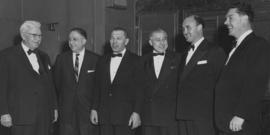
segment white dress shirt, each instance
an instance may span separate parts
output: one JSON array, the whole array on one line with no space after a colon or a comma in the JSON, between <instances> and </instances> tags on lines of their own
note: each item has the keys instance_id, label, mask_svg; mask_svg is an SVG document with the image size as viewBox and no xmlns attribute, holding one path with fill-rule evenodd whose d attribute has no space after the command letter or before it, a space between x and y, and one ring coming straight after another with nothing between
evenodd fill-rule
<instances>
[{"instance_id":1,"label":"white dress shirt","mask_svg":"<svg viewBox=\"0 0 270 135\"><path fill-rule=\"evenodd\" d=\"M110 66L110 77L112 83L114 79L118 69L123 57L124 57L126 50L125 48L121 53L122 55L122 57L111 57Z\"/></svg>"},{"instance_id":2,"label":"white dress shirt","mask_svg":"<svg viewBox=\"0 0 270 135\"><path fill-rule=\"evenodd\" d=\"M161 55L153 56L154 68L156 77L158 78L161 70L165 55L165 52L164 55ZM155 51L153 51L153 53L158 53Z\"/></svg>"},{"instance_id":3,"label":"white dress shirt","mask_svg":"<svg viewBox=\"0 0 270 135\"><path fill-rule=\"evenodd\" d=\"M79 52L79 56L78 57L79 61L78 70L78 77L80 74L80 72L84 57L85 51L85 47L83 50ZM72 52L74 53L72 53L73 57L73 67L75 67L76 55L77 53Z\"/></svg>"},{"instance_id":4,"label":"white dress shirt","mask_svg":"<svg viewBox=\"0 0 270 135\"><path fill-rule=\"evenodd\" d=\"M34 71L38 73L39 75L39 66L37 57L35 53L31 53L30 56L28 53L29 47L28 47L23 43L21 43L23 49L32 67Z\"/></svg>"},{"instance_id":5,"label":"white dress shirt","mask_svg":"<svg viewBox=\"0 0 270 135\"><path fill-rule=\"evenodd\" d=\"M203 37L197 41L194 45L194 49L190 49L188 52L186 59L186 65L187 65L189 61L192 57L195 52L201 43L204 39L204 37Z\"/></svg>"},{"instance_id":6,"label":"white dress shirt","mask_svg":"<svg viewBox=\"0 0 270 135\"><path fill-rule=\"evenodd\" d=\"M245 38L254 31L250 30L249 30L247 31L240 36L236 41L237 41L235 48L234 46L233 48L230 52L225 64L226 66L229 61L231 57L236 50L244 39Z\"/></svg>"}]
</instances>

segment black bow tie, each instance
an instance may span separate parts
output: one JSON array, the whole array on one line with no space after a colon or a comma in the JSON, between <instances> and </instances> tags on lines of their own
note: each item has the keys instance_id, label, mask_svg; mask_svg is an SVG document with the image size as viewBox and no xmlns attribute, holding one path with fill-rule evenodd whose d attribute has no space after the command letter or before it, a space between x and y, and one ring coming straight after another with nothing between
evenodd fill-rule
<instances>
[{"instance_id":1,"label":"black bow tie","mask_svg":"<svg viewBox=\"0 0 270 135\"><path fill-rule=\"evenodd\" d=\"M30 55L33 53L36 54L36 50L32 50L30 48L27 52L29 56Z\"/></svg>"},{"instance_id":2,"label":"black bow tie","mask_svg":"<svg viewBox=\"0 0 270 135\"><path fill-rule=\"evenodd\" d=\"M190 45L188 48L188 50L192 49L194 52L195 46L194 45Z\"/></svg>"},{"instance_id":3,"label":"black bow tie","mask_svg":"<svg viewBox=\"0 0 270 135\"><path fill-rule=\"evenodd\" d=\"M110 56L113 57L122 57L122 54L120 53L114 54L114 53Z\"/></svg>"},{"instance_id":4,"label":"black bow tie","mask_svg":"<svg viewBox=\"0 0 270 135\"><path fill-rule=\"evenodd\" d=\"M164 56L164 53L153 53L153 56L160 56L158 55L163 56Z\"/></svg>"}]
</instances>

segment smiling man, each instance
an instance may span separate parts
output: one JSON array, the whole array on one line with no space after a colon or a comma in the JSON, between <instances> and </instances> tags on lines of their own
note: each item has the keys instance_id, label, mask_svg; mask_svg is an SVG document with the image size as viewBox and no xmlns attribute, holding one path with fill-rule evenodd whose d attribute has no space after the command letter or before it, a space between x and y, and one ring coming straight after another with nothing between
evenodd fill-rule
<instances>
[{"instance_id":1,"label":"smiling man","mask_svg":"<svg viewBox=\"0 0 270 135\"><path fill-rule=\"evenodd\" d=\"M107 54L100 58L97 64L96 69L95 94L94 92L95 101L91 113L91 120L93 124L99 124L101 129L101 135L135 135L135 130L141 123L140 115L141 111L141 96L140 91L141 91L139 82L140 82L138 75L140 74L139 70L139 56L136 55L127 50L126 47L129 43L129 39L126 30L122 28L118 27L113 29L111 33L110 43L113 53Z\"/></svg>"},{"instance_id":2,"label":"smiling man","mask_svg":"<svg viewBox=\"0 0 270 135\"><path fill-rule=\"evenodd\" d=\"M142 120L143 121L142 125L143 135L178 135L177 122L175 118L176 103L177 87L178 70L180 59L179 54L173 52L168 50L168 43L167 39L168 37L167 33L162 29L157 29L150 33L149 44L153 47L153 51L143 56L142 61L143 72L144 86L144 100Z\"/></svg>"},{"instance_id":3,"label":"smiling man","mask_svg":"<svg viewBox=\"0 0 270 135\"><path fill-rule=\"evenodd\" d=\"M85 30L79 27L75 27L70 30L69 35L69 43L70 51L65 52L59 55L56 60L53 70L56 89L59 95L59 104L60 112L60 135L97 135L97 131L96 127L91 124L90 119L90 109L93 102L92 95L94 87L95 69L96 63L98 59L98 55L86 49L87 38L87 34Z\"/></svg>"},{"instance_id":4,"label":"smiling man","mask_svg":"<svg viewBox=\"0 0 270 135\"><path fill-rule=\"evenodd\" d=\"M225 25L226 25L229 31L229 35L233 36L236 40L236 44L230 52L216 87L215 108L215 118L217 127L220 135L259 135L261 127L260 128L261 120L260 122L261 114L261 100L266 90L269 77L270 47L266 40L255 35L252 29L252 23L254 19L254 14L250 5L245 3L234 3L229 9L226 15Z\"/></svg>"},{"instance_id":5,"label":"smiling man","mask_svg":"<svg viewBox=\"0 0 270 135\"><path fill-rule=\"evenodd\" d=\"M183 29L183 34L187 41L191 44L189 50L182 55L182 63L180 67L180 77L178 90L177 105L177 112L176 116L179 121L179 127L180 135L215 135L213 114L214 98L214 89L221 70L223 66L225 59L225 53L219 46L212 44L205 39L203 33L204 26L204 22L202 18L196 15L192 15L185 18L182 25Z\"/></svg>"},{"instance_id":6,"label":"smiling man","mask_svg":"<svg viewBox=\"0 0 270 135\"><path fill-rule=\"evenodd\" d=\"M23 23L20 28L20 34L22 38L22 43L4 50L1 55L0 72L0 108L1 124L6 127L11 127L11 135L50 135L50 125L53 120L53 109L55 113L54 121L56 121L57 114L56 107L56 98L51 74L50 61L49 56L38 48L40 45L42 37L41 24L36 21L29 20Z\"/></svg>"}]
</instances>

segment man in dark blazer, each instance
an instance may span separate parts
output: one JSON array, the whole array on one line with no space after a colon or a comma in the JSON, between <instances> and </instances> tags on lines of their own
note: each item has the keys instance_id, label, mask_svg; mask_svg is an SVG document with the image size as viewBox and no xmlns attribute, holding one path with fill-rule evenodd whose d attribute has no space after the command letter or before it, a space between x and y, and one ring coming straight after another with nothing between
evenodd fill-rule
<instances>
[{"instance_id":1,"label":"man in dark blazer","mask_svg":"<svg viewBox=\"0 0 270 135\"><path fill-rule=\"evenodd\" d=\"M92 92L94 88L94 84L95 68L98 57L99 56L85 49L85 47L87 40L87 35L86 31L80 28L74 28L70 30L69 37L69 46L71 50L64 53L58 56L55 64L53 68L54 78L56 89L58 93L59 97L59 105L60 135L92 135L96 134L97 130L95 126L91 124L90 117L90 110L92 103Z\"/></svg>"},{"instance_id":2,"label":"man in dark blazer","mask_svg":"<svg viewBox=\"0 0 270 135\"><path fill-rule=\"evenodd\" d=\"M178 135L177 121L175 117L176 107L176 101L178 78L178 68L180 60L180 55L168 50L167 34L163 29L158 29L153 31L150 35L149 44L153 47L153 51L146 55L142 57L143 76L142 79L144 79L144 89L143 87L144 95L144 99L142 115L142 131L143 135Z\"/></svg>"},{"instance_id":3,"label":"man in dark blazer","mask_svg":"<svg viewBox=\"0 0 270 135\"><path fill-rule=\"evenodd\" d=\"M98 61L96 68L96 78L95 85L96 85L94 97L96 98L91 114L91 120L93 124L99 124L101 128L101 135L134 135L134 129L138 127L141 123L140 119L141 101L141 90L139 87L141 86L139 78L140 73L138 68L139 64L139 57L126 49L126 45L127 45L129 41L126 30L122 28L116 28L112 31L111 36L110 43L113 53L105 55Z\"/></svg>"},{"instance_id":4,"label":"man in dark blazer","mask_svg":"<svg viewBox=\"0 0 270 135\"><path fill-rule=\"evenodd\" d=\"M50 126L53 120L53 113L57 114L56 107L56 99L50 67L51 69L49 58L47 54L38 49L41 42L41 29L40 31L41 24L36 21L25 21L20 28L20 33L23 40L19 45L8 48L1 52L0 69L0 108L1 124L6 127L11 127L11 135L49 135L50 130Z\"/></svg>"},{"instance_id":5,"label":"man in dark blazer","mask_svg":"<svg viewBox=\"0 0 270 135\"><path fill-rule=\"evenodd\" d=\"M213 116L214 96L214 90L216 83L225 61L225 54L223 50L219 47L209 43L204 37L203 34L204 22L202 18L196 15L192 15L185 18L182 25L183 29L183 34L187 41L191 44L189 48L183 55L180 67L180 73L178 90L177 105L177 112L176 116L179 121L179 127L180 135L215 135L214 122Z\"/></svg>"},{"instance_id":6,"label":"man in dark blazer","mask_svg":"<svg viewBox=\"0 0 270 135\"><path fill-rule=\"evenodd\" d=\"M233 36L236 40L236 44L230 52L216 87L215 106L215 115L216 125L219 131L219 134L226 135L259 135L261 132L261 101L267 88L269 78L270 46L264 39L256 36L252 30L252 23L254 16L251 6L249 4L241 3L236 3L231 6L227 12L225 24L229 31L229 35Z\"/></svg>"}]
</instances>

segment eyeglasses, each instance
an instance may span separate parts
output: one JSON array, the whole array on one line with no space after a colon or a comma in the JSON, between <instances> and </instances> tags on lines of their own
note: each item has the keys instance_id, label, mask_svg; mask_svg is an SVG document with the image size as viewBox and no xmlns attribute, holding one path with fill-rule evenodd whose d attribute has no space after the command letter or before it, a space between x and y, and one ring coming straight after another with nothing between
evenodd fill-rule
<instances>
[{"instance_id":1,"label":"eyeglasses","mask_svg":"<svg viewBox=\"0 0 270 135\"><path fill-rule=\"evenodd\" d=\"M34 37L37 37L41 38L43 36L40 34L31 33L23 32Z\"/></svg>"}]
</instances>

